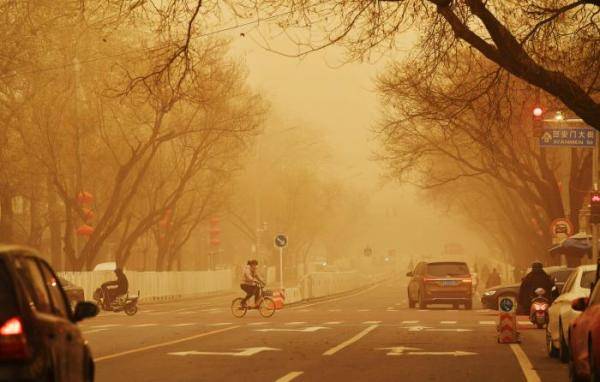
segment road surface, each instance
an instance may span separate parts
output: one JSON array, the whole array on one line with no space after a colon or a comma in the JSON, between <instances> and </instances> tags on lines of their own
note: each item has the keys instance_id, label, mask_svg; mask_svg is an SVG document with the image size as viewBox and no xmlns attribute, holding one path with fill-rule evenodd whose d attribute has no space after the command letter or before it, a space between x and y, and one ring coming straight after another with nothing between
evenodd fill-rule
<instances>
[{"instance_id":1,"label":"road surface","mask_svg":"<svg viewBox=\"0 0 600 382\"><path fill-rule=\"evenodd\" d=\"M409 381L568 381L567 367L547 357L544 351L544 332L522 323L522 345L501 345L496 342L496 313L488 310L407 309L405 287L398 281L390 281L354 294L328 301L289 307L266 319L259 317L255 310L242 319L233 318L229 310L230 296L141 306L138 315L131 317L114 313L105 313L81 324L84 335L89 341L96 360L97 381L119 382L150 381Z\"/></svg>"}]
</instances>

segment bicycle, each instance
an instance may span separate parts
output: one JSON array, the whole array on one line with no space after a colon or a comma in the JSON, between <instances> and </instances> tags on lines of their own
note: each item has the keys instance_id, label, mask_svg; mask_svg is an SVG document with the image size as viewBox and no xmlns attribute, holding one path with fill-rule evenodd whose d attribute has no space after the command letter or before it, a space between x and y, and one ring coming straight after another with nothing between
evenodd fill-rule
<instances>
[{"instance_id":1,"label":"bicycle","mask_svg":"<svg viewBox=\"0 0 600 382\"><path fill-rule=\"evenodd\" d=\"M244 299L240 297L236 298L232 301L231 310L233 315L237 318L241 318L245 316L248 310L257 309L262 317L267 318L271 317L275 313L276 307L274 300L268 296L271 291L264 291L263 289L264 285L259 284L260 291L259 292L259 299L261 300L258 306L254 306L242 305Z\"/></svg>"}]
</instances>

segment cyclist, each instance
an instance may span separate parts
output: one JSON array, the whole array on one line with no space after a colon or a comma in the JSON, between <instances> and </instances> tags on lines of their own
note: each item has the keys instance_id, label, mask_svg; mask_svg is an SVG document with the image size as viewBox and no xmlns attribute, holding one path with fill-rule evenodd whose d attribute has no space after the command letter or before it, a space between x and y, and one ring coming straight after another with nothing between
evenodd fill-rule
<instances>
[{"instance_id":1,"label":"cyclist","mask_svg":"<svg viewBox=\"0 0 600 382\"><path fill-rule=\"evenodd\" d=\"M249 260L244 268L242 278L242 282L240 286L243 291L246 292L246 297L242 301L242 306L246 307L247 302L253 295L254 297L255 306L258 307L261 301L260 301L262 297L260 291L260 286L265 284L258 274L257 270L258 264L258 260Z\"/></svg>"}]
</instances>

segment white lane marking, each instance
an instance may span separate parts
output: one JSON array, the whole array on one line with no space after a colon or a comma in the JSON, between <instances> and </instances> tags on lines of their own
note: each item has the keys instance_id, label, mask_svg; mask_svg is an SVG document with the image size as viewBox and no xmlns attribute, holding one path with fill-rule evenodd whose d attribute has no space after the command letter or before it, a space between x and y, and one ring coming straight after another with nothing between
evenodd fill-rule
<instances>
[{"instance_id":1,"label":"white lane marking","mask_svg":"<svg viewBox=\"0 0 600 382\"><path fill-rule=\"evenodd\" d=\"M419 323L419 320L406 320L401 322L403 323L401 324L415 324Z\"/></svg>"},{"instance_id":2,"label":"white lane marking","mask_svg":"<svg viewBox=\"0 0 600 382\"><path fill-rule=\"evenodd\" d=\"M323 323L323 325L336 325L344 323L341 321L331 321Z\"/></svg>"},{"instance_id":3,"label":"white lane marking","mask_svg":"<svg viewBox=\"0 0 600 382\"><path fill-rule=\"evenodd\" d=\"M289 373L276 380L275 382L289 382L301 375L304 373L301 371L293 371Z\"/></svg>"},{"instance_id":4,"label":"white lane marking","mask_svg":"<svg viewBox=\"0 0 600 382\"><path fill-rule=\"evenodd\" d=\"M176 344L193 340L199 338L221 333L235 329L239 328L241 326L237 325L202 333L196 335L183 338L176 340L150 345L129 350L107 355L95 358L94 361L97 362L124 356L127 355L146 351L151 350L162 347L169 346Z\"/></svg>"},{"instance_id":5,"label":"white lane marking","mask_svg":"<svg viewBox=\"0 0 600 382\"><path fill-rule=\"evenodd\" d=\"M88 334L100 332L108 330L109 329L96 329L94 330L82 331L82 334Z\"/></svg>"},{"instance_id":6,"label":"white lane marking","mask_svg":"<svg viewBox=\"0 0 600 382\"><path fill-rule=\"evenodd\" d=\"M393 309L388 308L386 311L389 312L396 312L399 310Z\"/></svg>"},{"instance_id":7,"label":"white lane marking","mask_svg":"<svg viewBox=\"0 0 600 382\"><path fill-rule=\"evenodd\" d=\"M339 351L352 344L356 342L368 334L380 325L371 325L360 332L351 338L332 348L324 352L323 355L331 356Z\"/></svg>"},{"instance_id":8,"label":"white lane marking","mask_svg":"<svg viewBox=\"0 0 600 382\"><path fill-rule=\"evenodd\" d=\"M197 324L195 323L182 323L178 324L170 325L172 327L179 327L192 326Z\"/></svg>"},{"instance_id":9,"label":"white lane marking","mask_svg":"<svg viewBox=\"0 0 600 382\"><path fill-rule=\"evenodd\" d=\"M151 327L158 326L158 324L154 323L148 323L144 324L141 324L131 325L128 327L134 328L138 328Z\"/></svg>"},{"instance_id":10,"label":"white lane marking","mask_svg":"<svg viewBox=\"0 0 600 382\"><path fill-rule=\"evenodd\" d=\"M332 312L339 312L342 310L340 309L330 309L327 311Z\"/></svg>"},{"instance_id":11,"label":"white lane marking","mask_svg":"<svg viewBox=\"0 0 600 382\"><path fill-rule=\"evenodd\" d=\"M364 321L363 324L379 324L382 322L380 321Z\"/></svg>"},{"instance_id":12,"label":"white lane marking","mask_svg":"<svg viewBox=\"0 0 600 382\"><path fill-rule=\"evenodd\" d=\"M232 323L228 322L222 322L218 323L214 323L208 325L210 326L219 326L232 325Z\"/></svg>"},{"instance_id":13,"label":"white lane marking","mask_svg":"<svg viewBox=\"0 0 600 382\"><path fill-rule=\"evenodd\" d=\"M255 326L266 325L269 323L265 322L255 322L247 324L250 326Z\"/></svg>"},{"instance_id":14,"label":"white lane marking","mask_svg":"<svg viewBox=\"0 0 600 382\"><path fill-rule=\"evenodd\" d=\"M199 314L198 313L197 311L180 311L182 312L178 312L177 314L182 315ZM208 313L212 313L214 312L210 312Z\"/></svg>"},{"instance_id":15,"label":"white lane marking","mask_svg":"<svg viewBox=\"0 0 600 382\"><path fill-rule=\"evenodd\" d=\"M438 356L443 356L447 355L456 357L459 356L465 356L476 355L477 353L472 352L460 351L440 352L422 351L423 349L419 348L415 348L399 346L400 347L380 348L375 350L389 350L385 355L392 356L412 355L429 356L433 355Z\"/></svg>"},{"instance_id":16,"label":"white lane marking","mask_svg":"<svg viewBox=\"0 0 600 382\"><path fill-rule=\"evenodd\" d=\"M479 321L479 324L482 325L495 325L496 323L496 321Z\"/></svg>"},{"instance_id":17,"label":"white lane marking","mask_svg":"<svg viewBox=\"0 0 600 382\"><path fill-rule=\"evenodd\" d=\"M533 325L530 321L518 321L518 324L521 325L527 325L525 326Z\"/></svg>"},{"instance_id":18,"label":"white lane marking","mask_svg":"<svg viewBox=\"0 0 600 382\"><path fill-rule=\"evenodd\" d=\"M205 312L220 311L220 309L218 308L211 308L209 309L205 309L199 311L201 312Z\"/></svg>"},{"instance_id":19,"label":"white lane marking","mask_svg":"<svg viewBox=\"0 0 600 382\"><path fill-rule=\"evenodd\" d=\"M440 324L448 325L455 324L458 322L456 321L440 321Z\"/></svg>"},{"instance_id":20,"label":"white lane marking","mask_svg":"<svg viewBox=\"0 0 600 382\"><path fill-rule=\"evenodd\" d=\"M307 324L307 322L289 322L284 325L286 325L290 326L299 325Z\"/></svg>"},{"instance_id":21,"label":"white lane marking","mask_svg":"<svg viewBox=\"0 0 600 382\"><path fill-rule=\"evenodd\" d=\"M326 327L322 327L316 326L318 327L308 327L303 329L283 328L271 328L259 329L255 329L255 331L262 332L315 332L321 330L326 330L331 328Z\"/></svg>"},{"instance_id":22,"label":"white lane marking","mask_svg":"<svg viewBox=\"0 0 600 382\"><path fill-rule=\"evenodd\" d=\"M89 327L95 329L106 328L110 328L122 326L121 324L106 324L104 325L94 325Z\"/></svg>"},{"instance_id":23,"label":"white lane marking","mask_svg":"<svg viewBox=\"0 0 600 382\"><path fill-rule=\"evenodd\" d=\"M486 313L490 311L489 309L481 309L476 311L479 313Z\"/></svg>"},{"instance_id":24,"label":"white lane marking","mask_svg":"<svg viewBox=\"0 0 600 382\"><path fill-rule=\"evenodd\" d=\"M429 310L424 309L420 309L417 311L422 312L426 312Z\"/></svg>"},{"instance_id":25,"label":"white lane marking","mask_svg":"<svg viewBox=\"0 0 600 382\"><path fill-rule=\"evenodd\" d=\"M359 309L356 311L361 312L368 312L372 310L370 309Z\"/></svg>"},{"instance_id":26,"label":"white lane marking","mask_svg":"<svg viewBox=\"0 0 600 382\"><path fill-rule=\"evenodd\" d=\"M472 329L452 328L429 328L430 329L425 329L426 331L437 332L469 332L473 331Z\"/></svg>"},{"instance_id":27,"label":"white lane marking","mask_svg":"<svg viewBox=\"0 0 600 382\"><path fill-rule=\"evenodd\" d=\"M527 382L541 382L541 380L530 361L525 353L519 345L520 344L510 344L510 347L517 359Z\"/></svg>"},{"instance_id":28,"label":"white lane marking","mask_svg":"<svg viewBox=\"0 0 600 382\"><path fill-rule=\"evenodd\" d=\"M302 309L297 311L301 312L310 312L313 310L311 309Z\"/></svg>"},{"instance_id":29,"label":"white lane marking","mask_svg":"<svg viewBox=\"0 0 600 382\"><path fill-rule=\"evenodd\" d=\"M431 329L431 327L422 326L416 325L417 326L402 327L409 330L408 331L414 332L418 332L422 331L426 329Z\"/></svg>"},{"instance_id":30,"label":"white lane marking","mask_svg":"<svg viewBox=\"0 0 600 382\"><path fill-rule=\"evenodd\" d=\"M323 304L329 304L333 302L350 298L367 293L376 288L380 286L382 284L376 284L368 288L364 289L363 289L355 293L354 293L337 298L333 299L329 299L322 301L309 304L300 306L296 308L290 308L290 310L293 310L298 309L304 307L304 308Z\"/></svg>"},{"instance_id":31,"label":"white lane marking","mask_svg":"<svg viewBox=\"0 0 600 382\"><path fill-rule=\"evenodd\" d=\"M249 357L264 351L280 351L281 349L266 347L252 347L248 348L238 349L238 352L217 352L195 351L190 351L176 352L166 353L169 355L181 356L196 355L213 355L224 356L245 357Z\"/></svg>"}]
</instances>

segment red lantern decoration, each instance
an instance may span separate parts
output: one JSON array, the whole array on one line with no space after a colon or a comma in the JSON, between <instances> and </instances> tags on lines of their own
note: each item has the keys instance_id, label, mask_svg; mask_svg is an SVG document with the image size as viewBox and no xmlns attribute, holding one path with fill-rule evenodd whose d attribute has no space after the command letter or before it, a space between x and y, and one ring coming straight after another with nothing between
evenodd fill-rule
<instances>
[{"instance_id":1,"label":"red lantern decoration","mask_svg":"<svg viewBox=\"0 0 600 382\"><path fill-rule=\"evenodd\" d=\"M220 237L221 230L219 226L220 222L219 218L217 217L212 217L210 220L209 237L209 241L210 245L217 247L221 244Z\"/></svg>"},{"instance_id":2,"label":"red lantern decoration","mask_svg":"<svg viewBox=\"0 0 600 382\"><path fill-rule=\"evenodd\" d=\"M78 227L76 231L77 235L82 236L86 236L88 237L92 235L94 231L94 228L86 224L83 225L79 227Z\"/></svg>"},{"instance_id":3,"label":"red lantern decoration","mask_svg":"<svg viewBox=\"0 0 600 382\"><path fill-rule=\"evenodd\" d=\"M77 196L77 202L82 205L88 205L92 203L94 199L93 195L90 193L86 191L81 191Z\"/></svg>"}]
</instances>

